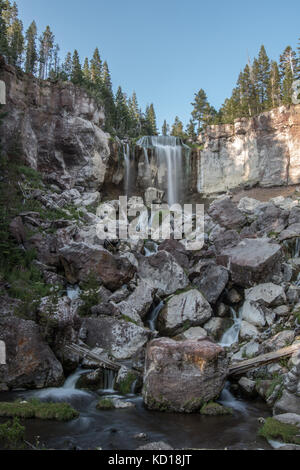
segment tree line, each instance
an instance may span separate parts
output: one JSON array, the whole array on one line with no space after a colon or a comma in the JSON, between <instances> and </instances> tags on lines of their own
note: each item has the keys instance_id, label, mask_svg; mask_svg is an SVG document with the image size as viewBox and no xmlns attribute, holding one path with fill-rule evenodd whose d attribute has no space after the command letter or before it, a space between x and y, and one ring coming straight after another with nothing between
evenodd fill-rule
<instances>
[{"instance_id":1,"label":"tree line","mask_svg":"<svg viewBox=\"0 0 300 470\"><path fill-rule=\"evenodd\" d=\"M107 61L102 61L98 47L96 48L91 59L87 58L81 63L78 51L68 52L63 62L59 56L60 48L55 41L55 37L49 25L39 37L36 23L34 20L24 33L23 24L18 15L18 8L16 2L12 3L8 0L0 0L0 54L4 56L8 63L41 80L64 81L69 81L83 88L100 103L104 106L106 118L105 130L118 136L136 138L142 135L157 135L156 115L153 104L147 105L144 113L139 106L135 91L129 98L120 85L114 95L111 76Z\"/></svg>"},{"instance_id":2,"label":"tree line","mask_svg":"<svg viewBox=\"0 0 300 470\"><path fill-rule=\"evenodd\" d=\"M218 111L214 107L210 105L205 91L201 89L196 93L192 104L193 108L190 121L185 129L178 116L176 118L171 130L171 134L185 139L195 140L196 136L208 125L221 124L232 124L235 119L243 117L250 118L256 116L264 111L268 111L281 105L292 105L293 83L296 79L300 79L300 40L297 48L297 52L293 50L291 46L287 46L281 55L278 62L270 60L263 45L261 46L258 57L251 62L250 59L245 67L240 73L235 87L230 98L226 99L224 103ZM163 127L162 132L167 134L170 130L168 125L165 120Z\"/></svg>"}]
</instances>

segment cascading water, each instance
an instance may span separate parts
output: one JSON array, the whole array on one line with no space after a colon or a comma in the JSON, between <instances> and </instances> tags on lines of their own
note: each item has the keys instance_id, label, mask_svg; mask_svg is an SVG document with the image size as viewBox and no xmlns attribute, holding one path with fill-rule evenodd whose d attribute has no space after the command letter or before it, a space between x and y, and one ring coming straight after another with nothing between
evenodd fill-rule
<instances>
[{"instance_id":1,"label":"cascading water","mask_svg":"<svg viewBox=\"0 0 300 470\"><path fill-rule=\"evenodd\" d=\"M130 146L129 143L123 143L123 154L124 158L125 174L124 183L125 181L125 188L124 186L125 194L127 194L128 196L130 186L131 172L130 150Z\"/></svg>"},{"instance_id":2,"label":"cascading water","mask_svg":"<svg viewBox=\"0 0 300 470\"><path fill-rule=\"evenodd\" d=\"M240 317L232 307L230 307L230 311L234 322L232 326L225 332L219 344L224 347L230 347L230 346L238 341L241 325L242 321Z\"/></svg>"},{"instance_id":3,"label":"cascading water","mask_svg":"<svg viewBox=\"0 0 300 470\"><path fill-rule=\"evenodd\" d=\"M159 314L164 306L164 302L162 300L157 306L153 308L150 312L147 319L147 322L151 331L155 331L156 327L156 322Z\"/></svg>"},{"instance_id":4,"label":"cascading water","mask_svg":"<svg viewBox=\"0 0 300 470\"><path fill-rule=\"evenodd\" d=\"M137 143L137 145L143 148L145 155L148 154L147 150L152 149L157 159L158 173L158 179L159 181L164 173L165 177L165 181L168 198L168 204L171 205L180 202L182 190L183 168L183 155L188 159L190 152L189 147L183 144L180 138L172 136L143 136Z\"/></svg>"}]
</instances>

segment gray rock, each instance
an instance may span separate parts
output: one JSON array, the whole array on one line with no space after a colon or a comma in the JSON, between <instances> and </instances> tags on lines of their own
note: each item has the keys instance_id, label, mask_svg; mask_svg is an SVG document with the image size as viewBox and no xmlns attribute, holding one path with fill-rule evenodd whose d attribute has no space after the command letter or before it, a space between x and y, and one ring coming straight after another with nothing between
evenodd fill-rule
<instances>
[{"instance_id":1,"label":"gray rock","mask_svg":"<svg viewBox=\"0 0 300 470\"><path fill-rule=\"evenodd\" d=\"M196 289L192 289L177 295L171 296L167 301L164 307L159 314L157 321L157 328L161 335L167 335L171 336L180 333L185 327L199 326L203 325L212 315L212 310L209 304L200 292Z\"/></svg>"},{"instance_id":2,"label":"gray rock","mask_svg":"<svg viewBox=\"0 0 300 470\"><path fill-rule=\"evenodd\" d=\"M194 279L193 283L202 293L209 303L215 304L228 283L229 277L228 271L223 267L212 264L207 265L201 272L201 277Z\"/></svg>"},{"instance_id":3,"label":"gray rock","mask_svg":"<svg viewBox=\"0 0 300 470\"><path fill-rule=\"evenodd\" d=\"M143 446L138 447L137 451L138 450L150 450L148 451L157 450L166 450L170 451L171 450L175 450L170 445L162 441L158 441L160 442L155 442L147 444Z\"/></svg>"},{"instance_id":4,"label":"gray rock","mask_svg":"<svg viewBox=\"0 0 300 470\"><path fill-rule=\"evenodd\" d=\"M262 327L265 326L266 322L265 313L264 309L256 302L248 300L246 300L243 305L241 311L241 318L251 324L258 327Z\"/></svg>"},{"instance_id":5,"label":"gray rock","mask_svg":"<svg viewBox=\"0 0 300 470\"><path fill-rule=\"evenodd\" d=\"M262 281L271 281L274 276L279 273L280 267L280 263L282 252L280 245L272 243L269 243L267 239L245 239L235 247L224 251L217 257L218 263L228 268L233 282L244 287L250 287Z\"/></svg>"},{"instance_id":6,"label":"gray rock","mask_svg":"<svg viewBox=\"0 0 300 470\"><path fill-rule=\"evenodd\" d=\"M286 302L286 296L283 287L272 283L264 283L245 290L245 299L249 301L253 301L261 303L262 305L271 306L277 306L282 304Z\"/></svg>"},{"instance_id":7,"label":"gray rock","mask_svg":"<svg viewBox=\"0 0 300 470\"><path fill-rule=\"evenodd\" d=\"M224 349L208 340L199 340L175 341L168 338L158 338L149 343L147 347L144 379L143 396L145 404L148 408L162 411L191 412L199 410L203 404L218 397L224 386L228 371Z\"/></svg>"},{"instance_id":8,"label":"gray rock","mask_svg":"<svg viewBox=\"0 0 300 470\"><path fill-rule=\"evenodd\" d=\"M298 414L300 409L300 397L299 397L284 390L282 396L275 403L273 410L274 415L276 415L286 413L294 413Z\"/></svg>"},{"instance_id":9,"label":"gray rock","mask_svg":"<svg viewBox=\"0 0 300 470\"><path fill-rule=\"evenodd\" d=\"M259 335L259 332L257 328L252 324L248 322L243 320L241 323L240 333L239 336L241 340L247 340L255 338Z\"/></svg>"},{"instance_id":10,"label":"gray rock","mask_svg":"<svg viewBox=\"0 0 300 470\"><path fill-rule=\"evenodd\" d=\"M238 384L243 394L249 397L252 397L256 395L256 385L255 381L251 380L250 379L246 377L242 377L239 381Z\"/></svg>"},{"instance_id":11,"label":"gray rock","mask_svg":"<svg viewBox=\"0 0 300 470\"><path fill-rule=\"evenodd\" d=\"M238 209L236 204L232 201L230 197L226 196L215 200L210 206L208 210L208 214L219 224L224 227L228 229L240 229L246 224L247 220L244 214Z\"/></svg>"},{"instance_id":12,"label":"gray rock","mask_svg":"<svg viewBox=\"0 0 300 470\"><path fill-rule=\"evenodd\" d=\"M275 415L272 417L276 420L282 423L287 424L293 425L298 427L299 429L300 427L300 415L295 413L282 413L284 414Z\"/></svg>"}]
</instances>

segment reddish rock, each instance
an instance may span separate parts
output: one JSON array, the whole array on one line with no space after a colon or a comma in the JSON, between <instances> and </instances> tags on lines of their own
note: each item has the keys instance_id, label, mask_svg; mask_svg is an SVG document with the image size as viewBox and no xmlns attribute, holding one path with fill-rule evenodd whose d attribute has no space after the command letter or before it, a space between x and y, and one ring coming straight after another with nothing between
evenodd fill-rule
<instances>
[{"instance_id":1,"label":"reddish rock","mask_svg":"<svg viewBox=\"0 0 300 470\"><path fill-rule=\"evenodd\" d=\"M177 341L167 338L160 338L154 340L147 345L143 394L145 405L150 409L165 411L186 412L188 413L198 411L203 404L218 397L224 386L228 371L227 367L228 363L222 347L206 339Z\"/></svg>"}]
</instances>

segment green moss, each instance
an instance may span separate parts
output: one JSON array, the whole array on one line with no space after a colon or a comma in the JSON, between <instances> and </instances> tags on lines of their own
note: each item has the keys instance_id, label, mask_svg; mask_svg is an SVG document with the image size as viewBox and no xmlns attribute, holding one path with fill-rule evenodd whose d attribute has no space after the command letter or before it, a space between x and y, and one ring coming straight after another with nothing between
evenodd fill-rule
<instances>
[{"instance_id":1,"label":"green moss","mask_svg":"<svg viewBox=\"0 0 300 470\"><path fill-rule=\"evenodd\" d=\"M130 393L131 391L132 384L136 381L137 377L135 373L133 372L128 372L124 378L117 383L116 388L119 391L123 394L125 395Z\"/></svg>"},{"instance_id":2,"label":"green moss","mask_svg":"<svg viewBox=\"0 0 300 470\"><path fill-rule=\"evenodd\" d=\"M13 421L9 421L5 423L0 425L0 441L6 449L13 450L17 450L25 448L24 442L25 438L25 427L20 424L18 418L14 418Z\"/></svg>"},{"instance_id":3,"label":"green moss","mask_svg":"<svg viewBox=\"0 0 300 470\"><path fill-rule=\"evenodd\" d=\"M100 304L101 300L101 297L99 293L99 288L100 284L96 277L93 273L90 273L87 280L81 284L81 291L80 298L83 303L80 307L78 312L80 316L87 316L91 314L91 308L95 306Z\"/></svg>"},{"instance_id":4,"label":"green moss","mask_svg":"<svg viewBox=\"0 0 300 470\"><path fill-rule=\"evenodd\" d=\"M185 412L194 412L200 409L203 405L203 399L201 398L194 398L184 403L184 408Z\"/></svg>"},{"instance_id":5,"label":"green moss","mask_svg":"<svg viewBox=\"0 0 300 470\"><path fill-rule=\"evenodd\" d=\"M147 399L147 405L150 409L159 411L164 412L168 412L172 411L172 408L171 403L162 396L155 398L152 396L148 396Z\"/></svg>"},{"instance_id":6,"label":"green moss","mask_svg":"<svg viewBox=\"0 0 300 470\"><path fill-rule=\"evenodd\" d=\"M297 426L292 425L288 424L282 423L273 418L267 418L263 426L259 431L259 435L267 439L280 439L286 443L291 443L300 445L300 435L299 437L300 432Z\"/></svg>"},{"instance_id":7,"label":"green moss","mask_svg":"<svg viewBox=\"0 0 300 470\"><path fill-rule=\"evenodd\" d=\"M208 404L203 405L200 411L200 414L208 416L215 416L228 415L232 415L232 409L223 406L217 403L213 402L206 403Z\"/></svg>"},{"instance_id":8,"label":"green moss","mask_svg":"<svg viewBox=\"0 0 300 470\"><path fill-rule=\"evenodd\" d=\"M113 401L112 400L108 398L104 398L99 401L96 406L97 409L102 410L114 409Z\"/></svg>"},{"instance_id":9,"label":"green moss","mask_svg":"<svg viewBox=\"0 0 300 470\"><path fill-rule=\"evenodd\" d=\"M68 421L73 419L79 416L79 413L68 404L66 403L46 403L35 400L31 400L27 402L15 401L17 402L0 402L0 417L14 417L26 419L30 419L35 418L43 420Z\"/></svg>"},{"instance_id":10,"label":"green moss","mask_svg":"<svg viewBox=\"0 0 300 470\"><path fill-rule=\"evenodd\" d=\"M266 393L266 398L268 399L273 393L276 387L279 385L281 386L281 390L283 386L282 384L283 380L282 376L276 376L278 377L274 377L271 384ZM278 399L279 397L279 395L280 391L278 394Z\"/></svg>"},{"instance_id":11,"label":"green moss","mask_svg":"<svg viewBox=\"0 0 300 470\"><path fill-rule=\"evenodd\" d=\"M122 313L121 318L125 321L131 323L132 323L138 326L138 323L134 320L128 316L123 314Z\"/></svg>"}]
</instances>

